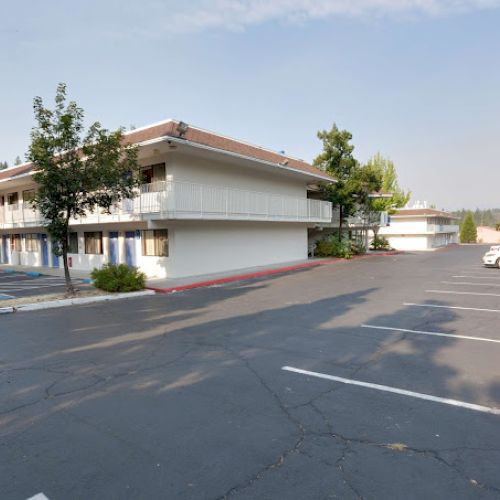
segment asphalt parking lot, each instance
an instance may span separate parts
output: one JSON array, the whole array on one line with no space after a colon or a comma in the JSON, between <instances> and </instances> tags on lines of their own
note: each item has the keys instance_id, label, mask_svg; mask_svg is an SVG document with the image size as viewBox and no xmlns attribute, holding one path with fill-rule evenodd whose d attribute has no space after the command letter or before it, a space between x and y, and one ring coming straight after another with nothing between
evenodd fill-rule
<instances>
[{"instance_id":1,"label":"asphalt parking lot","mask_svg":"<svg viewBox=\"0 0 500 500\"><path fill-rule=\"evenodd\" d=\"M368 258L267 278L180 293L0 317L0 498L18 500L42 493L49 499L225 498L294 499L498 499L500 493L500 271L479 266L485 247L465 246L434 253Z\"/></svg>"},{"instance_id":2,"label":"asphalt parking lot","mask_svg":"<svg viewBox=\"0 0 500 500\"><path fill-rule=\"evenodd\" d=\"M65 282L64 278L45 275L37 275L38 273L27 274L23 272L7 272L4 270L0 270L0 308L2 305L2 300L9 300L15 298L21 298L34 297L42 295L61 293L65 292ZM74 283L80 288L88 286L83 283L83 280L73 279Z\"/></svg>"}]
</instances>

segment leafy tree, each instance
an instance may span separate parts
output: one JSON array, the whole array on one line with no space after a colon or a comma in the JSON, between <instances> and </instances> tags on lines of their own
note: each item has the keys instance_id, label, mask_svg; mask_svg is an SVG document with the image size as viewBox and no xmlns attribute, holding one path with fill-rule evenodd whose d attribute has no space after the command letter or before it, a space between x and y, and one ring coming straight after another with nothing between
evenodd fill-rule
<instances>
[{"instance_id":1,"label":"leafy tree","mask_svg":"<svg viewBox=\"0 0 500 500\"><path fill-rule=\"evenodd\" d=\"M0 162L0 170L4 170L4 169L8 168L8 164L5 160L5 162Z\"/></svg>"},{"instance_id":2,"label":"leafy tree","mask_svg":"<svg viewBox=\"0 0 500 500\"><path fill-rule=\"evenodd\" d=\"M22 164L23 163L20 157L18 156L17 155L14 161L14 165L17 166Z\"/></svg>"},{"instance_id":3,"label":"leafy tree","mask_svg":"<svg viewBox=\"0 0 500 500\"><path fill-rule=\"evenodd\" d=\"M471 212L466 214L466 215L460 229L460 239L461 243L477 243L477 229Z\"/></svg>"},{"instance_id":4,"label":"leafy tree","mask_svg":"<svg viewBox=\"0 0 500 500\"><path fill-rule=\"evenodd\" d=\"M136 188L140 183L140 176L137 158L137 147L124 144L122 129L110 133L97 122L93 123L85 133L83 122L84 112L73 100L66 105L66 84L58 84L55 100L55 108L51 110L44 107L41 97L34 98L34 109L37 126L32 129L28 158L33 163L35 171L33 177L38 184L38 190L32 204L39 210L44 220L44 225L56 244L55 252L63 258L67 292L71 295L75 293L71 280L67 259L68 247L69 225L72 219L84 217L86 213L98 210L108 213L113 206L124 198L133 198L136 194Z\"/></svg>"},{"instance_id":5,"label":"leafy tree","mask_svg":"<svg viewBox=\"0 0 500 500\"><path fill-rule=\"evenodd\" d=\"M336 184L322 184L322 194L324 198L332 203L333 208L339 208L339 226L338 237L341 242L343 225L348 217L355 214L368 197L369 192L376 190L380 185L380 180L375 171L370 166L362 167L353 155L354 146L350 143L353 135L348 131L339 129L335 123L331 129L318 132L317 136L323 143L323 150L314 161L314 165L325 171L337 180Z\"/></svg>"},{"instance_id":6,"label":"leafy tree","mask_svg":"<svg viewBox=\"0 0 500 500\"><path fill-rule=\"evenodd\" d=\"M411 197L411 192L402 190L399 185L396 169L394 163L389 159L383 157L379 152L366 163L373 168L381 177L381 192L391 194L391 198L380 198L372 200L372 205L375 210L380 211L386 211L390 213L394 213L399 208L405 207Z\"/></svg>"},{"instance_id":7,"label":"leafy tree","mask_svg":"<svg viewBox=\"0 0 500 500\"><path fill-rule=\"evenodd\" d=\"M383 193L389 193L392 195L388 198L375 198L369 200L368 211L375 213L384 212L393 213L399 208L406 206L411 196L411 192L402 190L399 185L396 169L394 163L389 159L383 157L379 152L375 156L368 160L366 166L373 170L377 176L381 179L380 184L380 191ZM375 224L373 228L376 237L378 233L379 225Z\"/></svg>"}]
</instances>

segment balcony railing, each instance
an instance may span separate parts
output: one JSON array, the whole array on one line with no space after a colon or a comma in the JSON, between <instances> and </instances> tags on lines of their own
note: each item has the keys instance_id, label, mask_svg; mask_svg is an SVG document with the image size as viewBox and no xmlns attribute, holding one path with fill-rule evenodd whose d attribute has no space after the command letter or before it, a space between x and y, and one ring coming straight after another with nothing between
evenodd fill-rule
<instances>
[{"instance_id":1,"label":"balcony railing","mask_svg":"<svg viewBox=\"0 0 500 500\"><path fill-rule=\"evenodd\" d=\"M459 231L459 226L457 225L444 225L432 224L428 224L427 227L427 231L433 233L455 233Z\"/></svg>"},{"instance_id":2,"label":"balcony railing","mask_svg":"<svg viewBox=\"0 0 500 500\"><path fill-rule=\"evenodd\" d=\"M110 214L98 212L90 213L76 221L72 221L72 224L106 223L153 219L200 219L223 220L287 221L318 222L330 222L332 218L331 204L327 202L272 193L259 192L227 187L175 181L163 181L141 186L137 197L123 201L112 209ZM21 204L14 210L8 206L0 207L0 228L8 228L25 227L41 225L42 221L39 213Z\"/></svg>"}]
</instances>

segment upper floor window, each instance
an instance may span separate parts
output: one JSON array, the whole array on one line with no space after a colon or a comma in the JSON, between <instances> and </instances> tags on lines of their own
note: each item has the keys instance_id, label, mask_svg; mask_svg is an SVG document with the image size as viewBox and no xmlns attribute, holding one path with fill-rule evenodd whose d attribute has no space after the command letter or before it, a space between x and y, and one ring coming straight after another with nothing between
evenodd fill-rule
<instances>
[{"instance_id":1,"label":"upper floor window","mask_svg":"<svg viewBox=\"0 0 500 500\"><path fill-rule=\"evenodd\" d=\"M24 190L22 194L23 196L23 201L24 203L28 203L32 201L34 199L35 195L36 194L35 189L31 189L27 190Z\"/></svg>"},{"instance_id":2,"label":"upper floor window","mask_svg":"<svg viewBox=\"0 0 500 500\"><path fill-rule=\"evenodd\" d=\"M85 248L85 254L103 254L102 232L84 232Z\"/></svg>"},{"instance_id":3,"label":"upper floor window","mask_svg":"<svg viewBox=\"0 0 500 500\"><path fill-rule=\"evenodd\" d=\"M19 197L18 192L12 192L14 193L9 193L7 196L7 201L9 205L17 205L19 200Z\"/></svg>"},{"instance_id":4,"label":"upper floor window","mask_svg":"<svg viewBox=\"0 0 500 500\"><path fill-rule=\"evenodd\" d=\"M159 163L157 164L149 165L143 168L142 169L143 182L147 184L152 184L165 181L166 177L166 167L165 163Z\"/></svg>"}]
</instances>

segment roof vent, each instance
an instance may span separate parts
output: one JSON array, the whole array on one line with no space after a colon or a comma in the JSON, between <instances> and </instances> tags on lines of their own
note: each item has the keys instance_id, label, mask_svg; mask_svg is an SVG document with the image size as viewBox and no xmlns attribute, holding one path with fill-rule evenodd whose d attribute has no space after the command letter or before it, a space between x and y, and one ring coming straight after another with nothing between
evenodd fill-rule
<instances>
[{"instance_id":1,"label":"roof vent","mask_svg":"<svg viewBox=\"0 0 500 500\"><path fill-rule=\"evenodd\" d=\"M288 159L283 160L281 163L280 161L280 165L284 166L288 165L289 162Z\"/></svg>"},{"instance_id":2,"label":"roof vent","mask_svg":"<svg viewBox=\"0 0 500 500\"><path fill-rule=\"evenodd\" d=\"M177 134L178 132L179 137L183 137L186 133L189 127L190 126L186 123L182 121L180 121L177 126L176 128Z\"/></svg>"}]
</instances>

